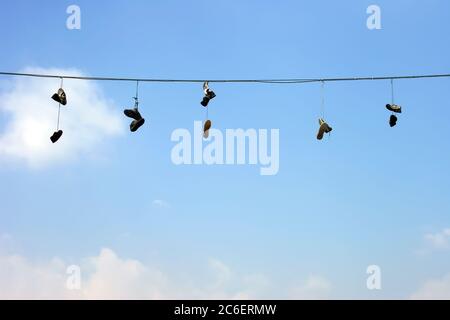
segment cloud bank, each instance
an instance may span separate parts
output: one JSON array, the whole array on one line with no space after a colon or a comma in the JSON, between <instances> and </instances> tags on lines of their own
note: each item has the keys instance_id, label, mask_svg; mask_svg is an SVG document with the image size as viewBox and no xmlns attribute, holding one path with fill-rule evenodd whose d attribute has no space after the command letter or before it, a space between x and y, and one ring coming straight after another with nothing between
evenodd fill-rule
<instances>
[{"instance_id":1,"label":"cloud bank","mask_svg":"<svg viewBox=\"0 0 450 320\"><path fill-rule=\"evenodd\" d=\"M46 166L56 162L61 162L71 160L81 155L85 155L97 150L104 140L117 135L124 131L121 124L121 115L114 103L104 97L99 87L93 81L65 80L64 85L68 100L68 104L61 107L61 118L60 127L64 132L63 136L54 146L49 139L56 128L58 104L50 98L56 92L60 85L60 79L28 78L19 77L7 82L2 81L0 89L0 114L4 120L0 132L0 160L16 162L21 161L33 168ZM79 76L83 75L80 71L73 69L52 69L28 68L22 71L29 73L59 74Z\"/></svg>"},{"instance_id":2,"label":"cloud bank","mask_svg":"<svg viewBox=\"0 0 450 320\"><path fill-rule=\"evenodd\" d=\"M218 259L209 259L207 267L208 272L211 276L195 281L193 277L176 280L178 278L169 275L159 269L134 259L125 259L120 257L112 250L104 247L97 256L85 258L80 265L81 285L79 289L72 290L67 286L68 280L73 274L67 273L69 265L57 257L46 262L37 263L29 260L22 256L13 254L0 254L0 299L256 299L281 298L276 296L268 278L261 274L238 275L228 266ZM301 295L289 296L289 290L284 298L300 299L317 298L326 298L329 293L329 282L322 278L317 277L308 280L305 286L300 289Z\"/></svg>"},{"instance_id":3,"label":"cloud bank","mask_svg":"<svg viewBox=\"0 0 450 320\"><path fill-rule=\"evenodd\" d=\"M411 299L416 300L450 300L450 273L439 279L434 279L426 281L416 292L411 295Z\"/></svg>"}]
</instances>

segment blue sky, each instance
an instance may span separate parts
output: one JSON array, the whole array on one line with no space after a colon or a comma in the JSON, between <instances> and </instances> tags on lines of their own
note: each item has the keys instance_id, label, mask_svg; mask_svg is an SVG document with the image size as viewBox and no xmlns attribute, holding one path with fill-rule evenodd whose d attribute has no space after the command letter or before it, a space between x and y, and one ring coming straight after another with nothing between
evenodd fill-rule
<instances>
[{"instance_id":1,"label":"blue sky","mask_svg":"<svg viewBox=\"0 0 450 320\"><path fill-rule=\"evenodd\" d=\"M256 166L175 166L171 161L171 134L177 127L192 130L194 121L205 118L201 105L202 89L200 84L140 84L141 110L147 122L135 135L127 132L128 120L121 115L123 107L131 105L135 84L103 82L93 84L111 104L110 112L116 113L124 132L102 138L89 149L46 166L30 167L22 160L0 153L0 194L0 234L8 235L8 254L20 254L33 263L58 257L68 263L77 263L86 257L97 256L102 248L109 248L123 259L134 259L164 271L174 283L204 283L207 259L217 259L237 275L261 274L271 282L270 292L254 296L286 298L292 283L304 284L312 275L326 279L327 298L407 298L434 278L440 280L450 299L450 284L445 278L450 272L449 250L428 239L437 239L450 226L448 125L450 93L450 79L396 80L395 101L403 107L397 127L390 129L385 104L391 101L389 81L326 83L326 117L333 129L331 137L319 142L315 138L320 107L320 85L210 84L218 96L211 102L209 114L216 129L239 128L280 129L280 170L276 176L260 176ZM0 70L18 71L30 68L77 70L87 75L162 78L302 78L449 73L450 46L446 40L450 27L448 1L255 1L77 1L4 2L0 11ZM382 291L366 290L366 268L373 263L382 268ZM81 7L81 30L66 29L66 8L73 3ZM382 30L368 30L366 8L373 3L381 7ZM7 94L16 79L1 77L0 91ZM0 118L0 135L4 135L11 116L2 111ZM37 80L58 88L59 81ZM161 200L168 205L156 206L154 200ZM63 120L71 117L69 111L63 113ZM229 287L241 287L238 281ZM65 130L62 143L70 131Z\"/></svg>"}]
</instances>

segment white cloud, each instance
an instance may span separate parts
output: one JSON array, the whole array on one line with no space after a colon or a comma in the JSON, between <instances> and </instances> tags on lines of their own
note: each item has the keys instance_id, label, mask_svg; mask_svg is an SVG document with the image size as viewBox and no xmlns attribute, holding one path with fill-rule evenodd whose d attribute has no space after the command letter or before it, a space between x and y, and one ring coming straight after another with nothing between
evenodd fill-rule
<instances>
[{"instance_id":1,"label":"white cloud","mask_svg":"<svg viewBox=\"0 0 450 320\"><path fill-rule=\"evenodd\" d=\"M434 248L439 249L445 249L449 248L450 244L450 228L446 228L439 232L435 233L429 233L424 236L425 241L429 244Z\"/></svg>"},{"instance_id":2,"label":"white cloud","mask_svg":"<svg viewBox=\"0 0 450 320\"><path fill-rule=\"evenodd\" d=\"M425 282L421 288L411 295L411 299L418 300L450 300L450 274L446 274L443 278L439 279L433 279Z\"/></svg>"},{"instance_id":3,"label":"white cloud","mask_svg":"<svg viewBox=\"0 0 450 320\"><path fill-rule=\"evenodd\" d=\"M64 265L60 260L56 259L43 264L30 264L24 257L17 255L9 255L7 256L0 256L0 299L48 299L62 297L68 298L68 293L64 286L65 284L65 272Z\"/></svg>"},{"instance_id":4,"label":"white cloud","mask_svg":"<svg viewBox=\"0 0 450 320\"><path fill-rule=\"evenodd\" d=\"M314 275L310 275L306 280L305 284L295 287L291 290L291 294L290 298L303 300L308 299L320 299L320 300L329 298L332 288L331 283L326 279L320 276Z\"/></svg>"},{"instance_id":5,"label":"white cloud","mask_svg":"<svg viewBox=\"0 0 450 320\"><path fill-rule=\"evenodd\" d=\"M50 98L56 92L60 85L60 79L28 78L14 78L0 89L0 112L4 113L7 122L0 132L0 160L21 160L32 167L41 167L59 161L67 161L97 149L106 138L119 134L123 131L120 112L111 100L106 99L95 82L64 79L64 89L67 95L68 104L61 107L61 118L60 127L64 132L62 137L54 146L49 139L56 127L58 104ZM23 72L36 73L73 75L80 76L84 74L77 70L29 68Z\"/></svg>"},{"instance_id":6,"label":"white cloud","mask_svg":"<svg viewBox=\"0 0 450 320\"><path fill-rule=\"evenodd\" d=\"M122 259L117 256L115 252L110 249L102 249L98 257L89 258L89 266L93 267L93 272L88 277L87 281L83 282L82 293L81 297L89 299L160 299L167 296L167 280L164 274L158 270L144 265L139 261L131 259Z\"/></svg>"},{"instance_id":7,"label":"white cloud","mask_svg":"<svg viewBox=\"0 0 450 320\"><path fill-rule=\"evenodd\" d=\"M105 248L100 251L99 255L84 259L80 262L81 276L81 290L70 290L65 287L69 276L66 272L68 264L57 258L47 262L36 263L18 255L0 255L0 299L259 299L282 298L283 294L277 296L267 277L258 273L241 276L237 274L228 266L218 259L210 259L208 265L212 277L196 279L197 275L190 275L185 278L176 280L176 276L171 276L157 268L134 259L125 259L120 257L111 249ZM329 290L330 284L321 277L313 277L307 280L306 286L295 291L299 296L291 298L322 298Z\"/></svg>"},{"instance_id":8,"label":"white cloud","mask_svg":"<svg viewBox=\"0 0 450 320\"><path fill-rule=\"evenodd\" d=\"M121 259L112 250L105 248L96 256L85 259L80 266L81 270L81 290L70 290L65 286L69 276L66 272L68 265L61 260L56 258L46 263L38 263L32 262L21 256L17 255L0 256L0 299L158 299L166 297L166 280L162 272L144 265L139 261L131 259Z\"/></svg>"}]
</instances>

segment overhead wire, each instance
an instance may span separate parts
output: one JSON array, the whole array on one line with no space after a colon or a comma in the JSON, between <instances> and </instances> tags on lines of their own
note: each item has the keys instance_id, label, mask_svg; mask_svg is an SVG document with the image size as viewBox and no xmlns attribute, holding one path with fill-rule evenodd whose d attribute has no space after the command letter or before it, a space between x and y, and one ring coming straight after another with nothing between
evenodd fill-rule
<instances>
[{"instance_id":1,"label":"overhead wire","mask_svg":"<svg viewBox=\"0 0 450 320\"><path fill-rule=\"evenodd\" d=\"M321 82L358 81L394 80L407 79L441 78L450 78L450 74L432 74L410 75L379 76L361 77L312 78L304 78L258 79L176 79L154 78L142 78L120 77L81 76L32 73L10 72L0 71L0 75L7 76L29 77L48 78L60 78L78 80L106 81L139 82L172 83L203 83L207 81L211 83L250 83L273 84L301 84L306 83Z\"/></svg>"}]
</instances>

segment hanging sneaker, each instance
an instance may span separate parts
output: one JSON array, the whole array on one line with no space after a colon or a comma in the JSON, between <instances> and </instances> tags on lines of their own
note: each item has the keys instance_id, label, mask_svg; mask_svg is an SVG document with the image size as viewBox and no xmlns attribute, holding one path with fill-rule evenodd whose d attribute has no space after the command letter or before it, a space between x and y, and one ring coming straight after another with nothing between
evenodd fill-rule
<instances>
[{"instance_id":1,"label":"hanging sneaker","mask_svg":"<svg viewBox=\"0 0 450 320\"><path fill-rule=\"evenodd\" d=\"M203 136L206 140L209 136L209 131L212 125L212 122L210 120L206 120L204 124L203 131Z\"/></svg>"},{"instance_id":2,"label":"hanging sneaker","mask_svg":"<svg viewBox=\"0 0 450 320\"><path fill-rule=\"evenodd\" d=\"M61 88L59 88L57 93L55 93L52 97L52 99L61 104L65 106L67 104L67 100L66 95L63 89Z\"/></svg>"},{"instance_id":3,"label":"hanging sneaker","mask_svg":"<svg viewBox=\"0 0 450 320\"><path fill-rule=\"evenodd\" d=\"M394 104L386 104L386 107L389 111L397 113L402 113L401 108L401 106Z\"/></svg>"},{"instance_id":4,"label":"hanging sneaker","mask_svg":"<svg viewBox=\"0 0 450 320\"><path fill-rule=\"evenodd\" d=\"M54 132L52 136L50 138L51 142L53 143L57 142L60 138L62 136L63 132L64 131L60 130L55 132Z\"/></svg>"},{"instance_id":5,"label":"hanging sneaker","mask_svg":"<svg viewBox=\"0 0 450 320\"><path fill-rule=\"evenodd\" d=\"M125 108L124 113L126 116L135 120L139 120L143 118L142 117L138 110L138 108L134 108L132 109L126 109Z\"/></svg>"},{"instance_id":6,"label":"hanging sneaker","mask_svg":"<svg viewBox=\"0 0 450 320\"><path fill-rule=\"evenodd\" d=\"M392 114L390 117L389 123L390 125L390 127L394 127L396 125L397 121L398 120L396 116Z\"/></svg>"},{"instance_id":7,"label":"hanging sneaker","mask_svg":"<svg viewBox=\"0 0 450 320\"><path fill-rule=\"evenodd\" d=\"M332 131L332 129L323 119L319 119L319 123L320 127L318 132L317 137L318 140L322 140L324 134Z\"/></svg>"},{"instance_id":8,"label":"hanging sneaker","mask_svg":"<svg viewBox=\"0 0 450 320\"><path fill-rule=\"evenodd\" d=\"M208 104L210 100L209 98L205 96L205 98L204 96L201 102L201 105L205 107L207 107Z\"/></svg>"},{"instance_id":9,"label":"hanging sneaker","mask_svg":"<svg viewBox=\"0 0 450 320\"><path fill-rule=\"evenodd\" d=\"M130 125L130 131L133 132L137 131L145 122L145 119L143 118L141 118L137 120L133 120Z\"/></svg>"},{"instance_id":10,"label":"hanging sneaker","mask_svg":"<svg viewBox=\"0 0 450 320\"><path fill-rule=\"evenodd\" d=\"M201 105L205 107L207 107L208 104L210 100L216 97L216 95L212 90L208 89L205 92L205 97L204 95L202 102L201 100Z\"/></svg>"},{"instance_id":11,"label":"hanging sneaker","mask_svg":"<svg viewBox=\"0 0 450 320\"><path fill-rule=\"evenodd\" d=\"M216 95L212 90L208 89L206 95L209 99L212 99L216 97Z\"/></svg>"}]
</instances>

